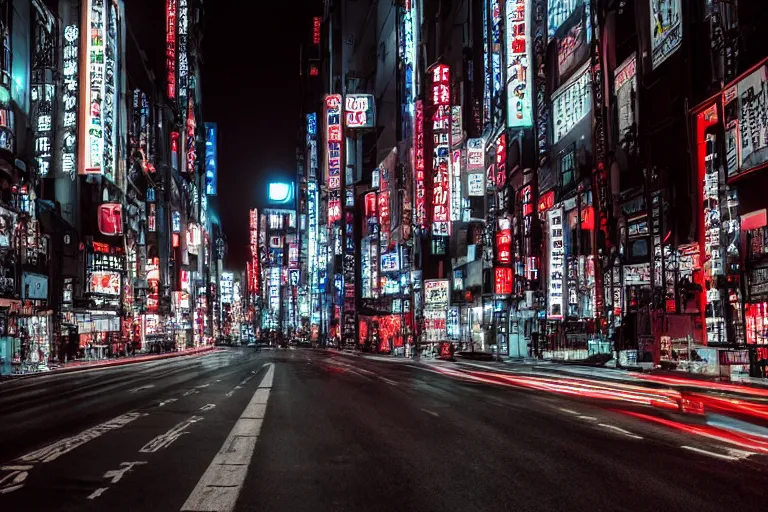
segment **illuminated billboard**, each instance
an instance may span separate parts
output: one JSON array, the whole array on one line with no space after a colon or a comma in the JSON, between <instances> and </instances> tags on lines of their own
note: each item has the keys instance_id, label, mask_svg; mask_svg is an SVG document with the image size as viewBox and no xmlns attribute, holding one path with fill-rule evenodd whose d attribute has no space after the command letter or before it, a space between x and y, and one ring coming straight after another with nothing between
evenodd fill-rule
<instances>
[{"instance_id":1,"label":"illuminated billboard","mask_svg":"<svg viewBox=\"0 0 768 512\"><path fill-rule=\"evenodd\" d=\"M80 77L86 105L82 110L80 124L80 137L84 142L78 160L79 165L78 174L100 174L114 182L117 163L116 153L117 139L116 111L118 103L118 95L119 20L117 8L113 3L102 0L91 0L83 4L85 23L89 30L82 35L86 47L81 68L82 72Z\"/></svg>"},{"instance_id":2,"label":"illuminated billboard","mask_svg":"<svg viewBox=\"0 0 768 512\"><path fill-rule=\"evenodd\" d=\"M206 140L205 161L206 185L206 195L216 195L217 193L217 133L217 123L205 122Z\"/></svg>"},{"instance_id":3,"label":"illuminated billboard","mask_svg":"<svg viewBox=\"0 0 768 512\"><path fill-rule=\"evenodd\" d=\"M292 201L293 197L293 184L284 182L271 182L268 186L268 198L271 204L286 204Z\"/></svg>"},{"instance_id":4,"label":"illuminated billboard","mask_svg":"<svg viewBox=\"0 0 768 512\"><path fill-rule=\"evenodd\" d=\"M580 121L590 113L592 92L591 85L591 75L586 64L576 75L552 95L552 113L554 133L553 138L553 143L557 143L571 131L576 125Z\"/></svg>"},{"instance_id":5,"label":"illuminated billboard","mask_svg":"<svg viewBox=\"0 0 768 512\"><path fill-rule=\"evenodd\" d=\"M79 91L79 44L80 32L77 24L72 24L65 27L63 37L63 59L62 63L63 89L62 99L63 104L61 168L62 173L74 181L77 170L77 129L78 123L77 119Z\"/></svg>"},{"instance_id":6,"label":"illuminated billboard","mask_svg":"<svg viewBox=\"0 0 768 512\"><path fill-rule=\"evenodd\" d=\"M176 99L176 37L177 15L177 0L167 0L166 5L166 72L167 94L168 98L172 99Z\"/></svg>"},{"instance_id":7,"label":"illuminated billboard","mask_svg":"<svg viewBox=\"0 0 768 512\"><path fill-rule=\"evenodd\" d=\"M663 62L682 45L682 21L681 0L650 0L650 42L652 58L652 67L655 68Z\"/></svg>"},{"instance_id":8,"label":"illuminated billboard","mask_svg":"<svg viewBox=\"0 0 768 512\"><path fill-rule=\"evenodd\" d=\"M549 234L549 278L547 296L547 315L548 319L562 319L564 315L566 289L564 277L566 269L565 266L565 250L564 227L563 218L564 212L562 208L547 211L547 219Z\"/></svg>"},{"instance_id":9,"label":"illuminated billboard","mask_svg":"<svg viewBox=\"0 0 768 512\"><path fill-rule=\"evenodd\" d=\"M764 60L750 73L738 79L725 89L722 96L724 116L727 173L729 178L764 166L768 160L768 118L765 114L768 110L768 60Z\"/></svg>"},{"instance_id":10,"label":"illuminated billboard","mask_svg":"<svg viewBox=\"0 0 768 512\"><path fill-rule=\"evenodd\" d=\"M531 42L532 25L531 20L531 0L506 0L506 27L507 37L506 56L507 104L507 127L514 128L532 127L533 117L533 75L531 68L533 61Z\"/></svg>"},{"instance_id":11,"label":"illuminated billboard","mask_svg":"<svg viewBox=\"0 0 768 512\"><path fill-rule=\"evenodd\" d=\"M451 193L450 172L451 160L450 147L451 119L450 96L450 67L443 64L434 65L429 71L431 78L431 102L434 107L432 118L433 151L432 166L432 236L450 236L450 199Z\"/></svg>"},{"instance_id":12,"label":"illuminated billboard","mask_svg":"<svg viewBox=\"0 0 768 512\"><path fill-rule=\"evenodd\" d=\"M345 123L348 128L371 128L375 127L375 99L373 95L369 94L349 94L345 96L344 103Z\"/></svg>"},{"instance_id":13,"label":"illuminated billboard","mask_svg":"<svg viewBox=\"0 0 768 512\"><path fill-rule=\"evenodd\" d=\"M325 111L327 155L328 203L328 222L331 224L341 219L341 172L343 159L342 155L343 129L341 120L342 112L342 97L338 94L325 96Z\"/></svg>"}]
</instances>

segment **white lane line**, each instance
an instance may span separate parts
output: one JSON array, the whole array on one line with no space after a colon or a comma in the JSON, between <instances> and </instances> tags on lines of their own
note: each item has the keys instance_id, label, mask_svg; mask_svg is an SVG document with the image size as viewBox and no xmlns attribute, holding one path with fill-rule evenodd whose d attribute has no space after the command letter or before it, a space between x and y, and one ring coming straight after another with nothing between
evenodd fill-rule
<instances>
[{"instance_id":1,"label":"white lane line","mask_svg":"<svg viewBox=\"0 0 768 512\"><path fill-rule=\"evenodd\" d=\"M203 389L208 387L209 385L210 387L210 383L208 383L206 384L200 385L195 387L195 389Z\"/></svg>"},{"instance_id":2,"label":"white lane line","mask_svg":"<svg viewBox=\"0 0 768 512\"><path fill-rule=\"evenodd\" d=\"M155 386L154 384L150 384L148 385L144 385L129 391L130 393L134 393L145 390L154 388Z\"/></svg>"},{"instance_id":3,"label":"white lane line","mask_svg":"<svg viewBox=\"0 0 768 512\"><path fill-rule=\"evenodd\" d=\"M158 407L163 407L168 404L172 403L178 400L177 398L172 398L161 401L158 405Z\"/></svg>"},{"instance_id":4,"label":"white lane line","mask_svg":"<svg viewBox=\"0 0 768 512\"><path fill-rule=\"evenodd\" d=\"M570 414L578 416L581 414L577 412L569 409L563 408L559 408L560 411Z\"/></svg>"},{"instance_id":5,"label":"white lane line","mask_svg":"<svg viewBox=\"0 0 768 512\"><path fill-rule=\"evenodd\" d=\"M398 384L397 382L382 376L378 376L381 380L390 385L397 386Z\"/></svg>"},{"instance_id":6,"label":"white lane line","mask_svg":"<svg viewBox=\"0 0 768 512\"><path fill-rule=\"evenodd\" d=\"M701 454L716 458L723 460L736 461L740 460L740 458L734 456L721 454L694 447L688 446L681 446L681 448Z\"/></svg>"},{"instance_id":7,"label":"white lane line","mask_svg":"<svg viewBox=\"0 0 768 512\"><path fill-rule=\"evenodd\" d=\"M199 412L206 412L211 410L215 408L217 406L214 404L207 404L205 405L199 409Z\"/></svg>"},{"instance_id":8,"label":"white lane line","mask_svg":"<svg viewBox=\"0 0 768 512\"><path fill-rule=\"evenodd\" d=\"M199 393L200 392L196 389L192 389L187 391L183 394L183 397L186 397L193 394Z\"/></svg>"},{"instance_id":9,"label":"white lane line","mask_svg":"<svg viewBox=\"0 0 768 512\"><path fill-rule=\"evenodd\" d=\"M203 420L203 418L199 416L193 416L179 423L166 432L156 437L143 446L139 451L141 453L153 453L169 446L176 440L183 435L189 433L184 430L196 422Z\"/></svg>"},{"instance_id":10,"label":"white lane line","mask_svg":"<svg viewBox=\"0 0 768 512\"><path fill-rule=\"evenodd\" d=\"M97 489L87 497L88 498L86 499L93 500L99 497L105 492L109 489L107 488L101 488Z\"/></svg>"},{"instance_id":11,"label":"white lane line","mask_svg":"<svg viewBox=\"0 0 768 512\"><path fill-rule=\"evenodd\" d=\"M261 428L274 376L274 363L268 363L269 369L245 410L235 424L222 446L182 507L181 511L192 512L231 512L234 508L246 476Z\"/></svg>"},{"instance_id":12,"label":"white lane line","mask_svg":"<svg viewBox=\"0 0 768 512\"><path fill-rule=\"evenodd\" d=\"M635 434L622 428L613 425L600 423L599 426L605 428L609 429L626 436L631 438L640 440L644 439L643 437Z\"/></svg>"},{"instance_id":13,"label":"white lane line","mask_svg":"<svg viewBox=\"0 0 768 512\"><path fill-rule=\"evenodd\" d=\"M26 479L29 475L28 471L34 467L31 465L11 465L0 467L0 472L8 473L0 477L0 494L6 494L22 488Z\"/></svg>"},{"instance_id":14,"label":"white lane line","mask_svg":"<svg viewBox=\"0 0 768 512\"><path fill-rule=\"evenodd\" d=\"M583 415L580 415L576 417L579 419L590 421L597 421L597 418L595 417Z\"/></svg>"},{"instance_id":15,"label":"white lane line","mask_svg":"<svg viewBox=\"0 0 768 512\"><path fill-rule=\"evenodd\" d=\"M429 414L435 417L439 417L438 413L422 408L421 410L424 412Z\"/></svg>"},{"instance_id":16,"label":"white lane line","mask_svg":"<svg viewBox=\"0 0 768 512\"><path fill-rule=\"evenodd\" d=\"M146 413L130 412L123 415L119 416L99 425L83 431L76 435L58 441L38 450L36 450L18 458L19 461L31 463L46 463L51 462L81 446L92 440L97 438L108 432L119 429L129 424L139 418L146 415Z\"/></svg>"},{"instance_id":17,"label":"white lane line","mask_svg":"<svg viewBox=\"0 0 768 512\"><path fill-rule=\"evenodd\" d=\"M740 459L746 459L751 456L753 455L757 455L757 453L740 450L738 449L728 448L726 451L731 455L736 457Z\"/></svg>"},{"instance_id":18,"label":"white lane line","mask_svg":"<svg viewBox=\"0 0 768 512\"><path fill-rule=\"evenodd\" d=\"M148 463L145 461L134 461L130 462L120 462L121 469L107 471L102 478L107 478L111 479L111 483L114 484L118 483L123 477L127 473L131 471L135 466L144 465Z\"/></svg>"}]
</instances>

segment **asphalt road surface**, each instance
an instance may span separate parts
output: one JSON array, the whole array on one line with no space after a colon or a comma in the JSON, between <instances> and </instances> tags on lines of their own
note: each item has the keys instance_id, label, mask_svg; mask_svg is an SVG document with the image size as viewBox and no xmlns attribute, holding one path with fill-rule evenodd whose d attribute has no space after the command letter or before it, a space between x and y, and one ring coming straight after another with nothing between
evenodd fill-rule
<instances>
[{"instance_id":1,"label":"asphalt road surface","mask_svg":"<svg viewBox=\"0 0 768 512\"><path fill-rule=\"evenodd\" d=\"M749 456L715 441L694 439L682 432L639 420L602 404L535 391L460 380L408 362L386 362L307 349L262 351L230 349L198 356L0 383L0 511L15 511L411 511L680 511L767 510L768 467L763 456Z\"/></svg>"}]
</instances>

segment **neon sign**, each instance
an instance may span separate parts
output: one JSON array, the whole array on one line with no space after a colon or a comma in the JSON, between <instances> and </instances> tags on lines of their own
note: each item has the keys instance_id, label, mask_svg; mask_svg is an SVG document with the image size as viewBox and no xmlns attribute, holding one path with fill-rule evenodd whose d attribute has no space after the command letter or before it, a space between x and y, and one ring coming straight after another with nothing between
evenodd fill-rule
<instances>
[{"instance_id":1,"label":"neon sign","mask_svg":"<svg viewBox=\"0 0 768 512\"><path fill-rule=\"evenodd\" d=\"M414 127L415 135L414 162L416 182L416 224L422 229L426 229L427 221L425 199L426 192L425 183L424 138L424 127L423 104L421 100L416 101L415 129Z\"/></svg>"},{"instance_id":2,"label":"neon sign","mask_svg":"<svg viewBox=\"0 0 768 512\"><path fill-rule=\"evenodd\" d=\"M313 45L319 45L321 41L321 29L322 19L319 15L313 18Z\"/></svg>"},{"instance_id":3,"label":"neon sign","mask_svg":"<svg viewBox=\"0 0 768 512\"><path fill-rule=\"evenodd\" d=\"M451 113L450 100L450 67L443 64L437 64L430 70L431 76L431 102L436 107L432 117L433 151L432 174L433 178L432 199L432 236L448 236L450 232L450 161L451 157L450 152Z\"/></svg>"},{"instance_id":4,"label":"neon sign","mask_svg":"<svg viewBox=\"0 0 768 512\"><path fill-rule=\"evenodd\" d=\"M375 101L373 95L369 94L348 94L345 98L345 120L347 128L373 128L375 125Z\"/></svg>"},{"instance_id":5,"label":"neon sign","mask_svg":"<svg viewBox=\"0 0 768 512\"><path fill-rule=\"evenodd\" d=\"M549 250L550 254L549 263L549 279L547 297L547 315L549 319L562 319L564 314L565 296L566 289L564 280L565 270L565 255L563 225L563 208L547 211L548 226L549 228Z\"/></svg>"},{"instance_id":6,"label":"neon sign","mask_svg":"<svg viewBox=\"0 0 768 512\"><path fill-rule=\"evenodd\" d=\"M182 114L182 119L186 118L187 104L188 73L189 71L187 46L188 42L188 17L187 0L178 0L178 37L177 41L178 65L177 69L178 73L178 87L179 103Z\"/></svg>"},{"instance_id":7,"label":"neon sign","mask_svg":"<svg viewBox=\"0 0 768 512\"><path fill-rule=\"evenodd\" d=\"M34 16L34 41L35 53L32 63L32 77L31 98L33 118L34 140L34 155L37 162L38 173L42 178L50 173L53 154L53 119L56 84L51 80L54 64L53 48L54 48L53 36L55 24L54 18L45 6L37 2L32 2L35 9Z\"/></svg>"},{"instance_id":8,"label":"neon sign","mask_svg":"<svg viewBox=\"0 0 768 512\"><path fill-rule=\"evenodd\" d=\"M117 63L118 55L118 25L117 8L114 3L109 2L107 34L107 45L105 50L104 83L104 97L101 107L103 118L103 175L114 182L117 162L116 148L117 142L116 112L118 105L118 67Z\"/></svg>"},{"instance_id":9,"label":"neon sign","mask_svg":"<svg viewBox=\"0 0 768 512\"><path fill-rule=\"evenodd\" d=\"M78 85L79 77L79 29L77 25L68 25L64 30L62 75L63 73L63 93L62 97L63 105L63 114L62 125L63 129L62 142L61 167L62 173L70 177L74 181L77 170L77 117L79 89Z\"/></svg>"},{"instance_id":10,"label":"neon sign","mask_svg":"<svg viewBox=\"0 0 768 512\"><path fill-rule=\"evenodd\" d=\"M86 160L83 173L100 173L102 169L102 158L104 154L103 141L103 129L102 104L104 89L104 0L92 0L88 12L88 24L90 31L90 36L88 40L89 70L89 76L85 79L88 86L88 110L86 114L87 121L85 126L87 141L85 154Z\"/></svg>"},{"instance_id":11,"label":"neon sign","mask_svg":"<svg viewBox=\"0 0 768 512\"><path fill-rule=\"evenodd\" d=\"M531 11L530 0L506 0L506 19L507 41L506 55L507 67L507 126L511 128L531 127L533 119L532 113L533 93L532 89L533 81L533 75L530 70L533 62L530 40L531 28Z\"/></svg>"},{"instance_id":12,"label":"neon sign","mask_svg":"<svg viewBox=\"0 0 768 512\"><path fill-rule=\"evenodd\" d=\"M167 93L168 98L172 99L176 99L176 37L177 15L177 0L167 0L166 9L166 51Z\"/></svg>"},{"instance_id":13,"label":"neon sign","mask_svg":"<svg viewBox=\"0 0 768 512\"><path fill-rule=\"evenodd\" d=\"M329 199L328 204L328 222L331 224L341 219L341 178L342 156L342 136L341 114L342 99L340 94L326 96L325 101L326 123L327 158Z\"/></svg>"}]
</instances>

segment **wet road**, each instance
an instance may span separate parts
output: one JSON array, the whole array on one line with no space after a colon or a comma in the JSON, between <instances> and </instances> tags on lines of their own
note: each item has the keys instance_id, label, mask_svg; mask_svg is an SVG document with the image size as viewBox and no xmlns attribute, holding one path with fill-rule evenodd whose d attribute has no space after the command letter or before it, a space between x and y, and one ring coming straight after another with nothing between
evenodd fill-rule
<instances>
[{"instance_id":1,"label":"wet road","mask_svg":"<svg viewBox=\"0 0 768 512\"><path fill-rule=\"evenodd\" d=\"M227 510L346 511L376 510L461 511L524 510L686 511L765 510L764 490L768 474L763 456L752 456L720 442L704 439L618 412L615 406L541 392L463 380L406 362L385 362L312 350L253 351L249 349L232 349L194 357L0 383L0 510L177 511Z\"/></svg>"}]
</instances>

